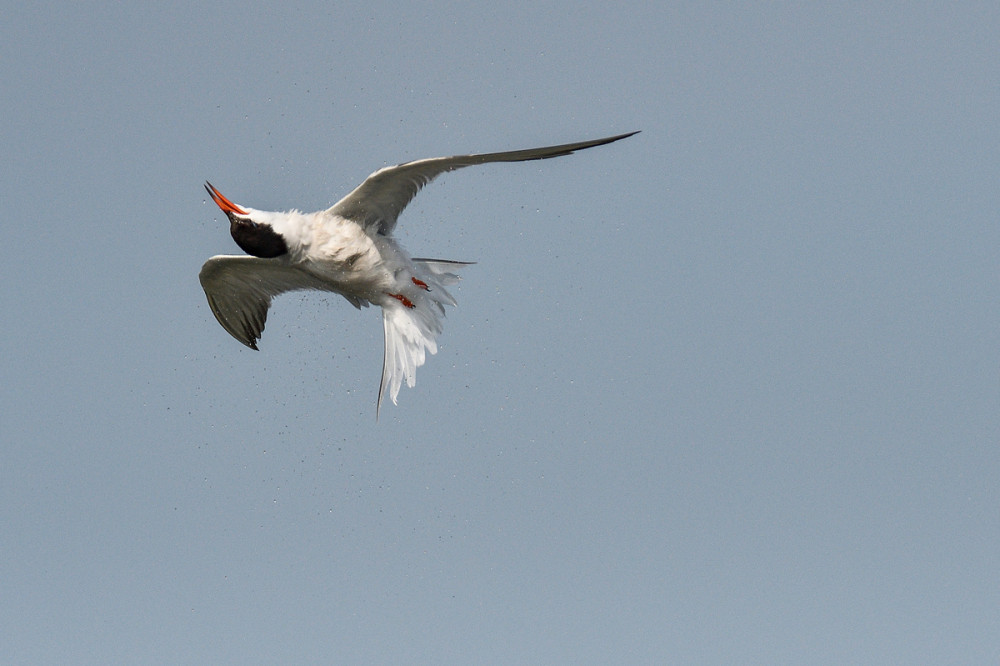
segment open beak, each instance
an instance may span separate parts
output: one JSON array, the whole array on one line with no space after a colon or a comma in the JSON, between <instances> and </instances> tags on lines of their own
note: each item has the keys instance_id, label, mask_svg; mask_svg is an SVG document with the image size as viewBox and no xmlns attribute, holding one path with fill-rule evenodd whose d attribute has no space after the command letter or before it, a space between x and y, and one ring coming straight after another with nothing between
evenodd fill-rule
<instances>
[{"instance_id":1,"label":"open beak","mask_svg":"<svg viewBox=\"0 0 1000 666\"><path fill-rule=\"evenodd\" d=\"M215 203L219 206L220 209L228 215L233 213L241 215L247 215L246 211L234 204L224 196L210 183L206 181L205 187Z\"/></svg>"}]
</instances>

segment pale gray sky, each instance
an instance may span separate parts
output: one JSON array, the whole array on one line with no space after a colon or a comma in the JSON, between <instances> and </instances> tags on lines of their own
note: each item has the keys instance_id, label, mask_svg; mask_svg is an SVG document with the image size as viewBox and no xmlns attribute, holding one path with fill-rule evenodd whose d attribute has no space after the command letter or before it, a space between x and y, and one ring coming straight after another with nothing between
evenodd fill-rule
<instances>
[{"instance_id":1,"label":"pale gray sky","mask_svg":"<svg viewBox=\"0 0 1000 666\"><path fill-rule=\"evenodd\" d=\"M442 2L341 5L317 2L143 5L7 3L0 26L0 200L3 204L0 519L0 661L7 663L991 663L1000 656L1000 283L997 278L1000 12L993 3L620 4L590 10L562 0L515 5ZM258 353L244 348L216 324L197 281L208 256L239 251L200 184L208 178L234 201L264 209L328 207L379 166L425 157L576 141L639 129L637 137L556 160L468 169L441 177L402 215L397 233L412 254L479 262L465 271L437 354L375 422L382 349L380 315L319 294L283 296L275 303Z\"/></svg>"}]
</instances>

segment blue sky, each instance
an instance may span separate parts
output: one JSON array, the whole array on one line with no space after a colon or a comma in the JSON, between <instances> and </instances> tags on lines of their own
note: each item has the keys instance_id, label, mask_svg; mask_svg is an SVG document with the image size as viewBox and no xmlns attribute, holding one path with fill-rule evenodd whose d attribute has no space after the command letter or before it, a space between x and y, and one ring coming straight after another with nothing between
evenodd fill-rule
<instances>
[{"instance_id":1,"label":"blue sky","mask_svg":"<svg viewBox=\"0 0 1000 666\"><path fill-rule=\"evenodd\" d=\"M1000 380L997 194L1000 16L991 3L623 4L585 11L577 4L555 1L517 5L330 3L9 5L0 32L3 237L0 528L1 660L7 663L291 662L442 663L992 662L1000 651ZM638 130L636 137L556 160L472 168L445 175L422 192L401 217L396 233L411 254L470 261L435 355L375 422L382 349L380 317L327 294L290 294L275 301L258 353L245 348L216 324L197 281L200 265L212 255L237 252L222 215L200 187L207 178L235 202L270 210L327 208L380 166L431 156L525 148Z\"/></svg>"}]
</instances>

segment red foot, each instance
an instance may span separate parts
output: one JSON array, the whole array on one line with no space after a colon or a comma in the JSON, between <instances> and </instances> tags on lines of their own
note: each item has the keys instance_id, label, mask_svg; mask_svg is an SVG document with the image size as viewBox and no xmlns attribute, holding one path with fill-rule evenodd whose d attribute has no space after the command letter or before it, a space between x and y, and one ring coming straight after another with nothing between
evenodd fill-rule
<instances>
[{"instance_id":1,"label":"red foot","mask_svg":"<svg viewBox=\"0 0 1000 666\"><path fill-rule=\"evenodd\" d=\"M412 282L426 291L430 291L429 286L424 282L414 277L411 277Z\"/></svg>"},{"instance_id":2,"label":"red foot","mask_svg":"<svg viewBox=\"0 0 1000 666\"><path fill-rule=\"evenodd\" d=\"M400 294L395 294L389 293L390 296L398 300L406 307L410 309L415 307L413 303L408 299L404 296Z\"/></svg>"}]
</instances>

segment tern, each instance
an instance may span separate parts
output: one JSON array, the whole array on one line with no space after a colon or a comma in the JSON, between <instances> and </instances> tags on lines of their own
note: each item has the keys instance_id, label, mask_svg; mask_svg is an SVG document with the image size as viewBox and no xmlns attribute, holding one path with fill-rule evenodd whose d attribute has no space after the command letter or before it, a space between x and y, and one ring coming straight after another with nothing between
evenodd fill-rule
<instances>
[{"instance_id":1,"label":"tern","mask_svg":"<svg viewBox=\"0 0 1000 666\"><path fill-rule=\"evenodd\" d=\"M402 382L413 388L416 369L424 364L427 352L435 354L446 306L457 305L446 287L458 282L457 271L472 262L411 258L392 236L399 215L421 188L441 174L465 167L496 162L517 162L552 158L618 141L638 133L632 132L594 140L514 151L422 159L376 170L363 183L329 209L306 214L298 210L272 213L233 203L207 181L204 188L229 219L231 236L246 255L218 255L205 262L199 276L211 310L222 327L240 342L256 351L272 298L293 290L319 290L339 294L359 309L374 303L382 308L384 335L383 369L376 408L377 417L386 393L395 405Z\"/></svg>"}]
</instances>

